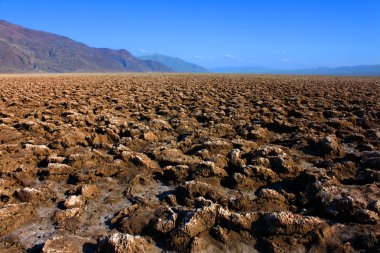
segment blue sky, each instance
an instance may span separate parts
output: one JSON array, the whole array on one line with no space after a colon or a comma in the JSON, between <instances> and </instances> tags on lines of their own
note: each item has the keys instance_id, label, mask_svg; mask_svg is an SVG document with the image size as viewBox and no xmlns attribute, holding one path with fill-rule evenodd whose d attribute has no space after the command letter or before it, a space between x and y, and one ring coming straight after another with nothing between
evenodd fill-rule
<instances>
[{"instance_id":1,"label":"blue sky","mask_svg":"<svg viewBox=\"0 0 380 253\"><path fill-rule=\"evenodd\" d=\"M26 27L60 34L95 47L124 48L136 55L159 53L175 56L209 67L232 66L259 66L290 69L295 68L368 64L380 64L380 0L268 0L264 1L248 0L191 0L187 1L179 0L116 1L96 0L0 0L0 18Z\"/></svg>"}]
</instances>

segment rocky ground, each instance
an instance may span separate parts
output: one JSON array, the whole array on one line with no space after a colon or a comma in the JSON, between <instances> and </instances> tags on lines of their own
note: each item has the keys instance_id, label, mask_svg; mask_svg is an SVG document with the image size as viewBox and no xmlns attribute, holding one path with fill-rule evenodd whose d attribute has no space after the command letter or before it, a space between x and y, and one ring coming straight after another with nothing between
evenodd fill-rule
<instances>
[{"instance_id":1,"label":"rocky ground","mask_svg":"<svg viewBox=\"0 0 380 253\"><path fill-rule=\"evenodd\" d=\"M0 76L0 252L245 252L380 252L380 78L256 76L129 74L121 75Z\"/></svg>"}]
</instances>

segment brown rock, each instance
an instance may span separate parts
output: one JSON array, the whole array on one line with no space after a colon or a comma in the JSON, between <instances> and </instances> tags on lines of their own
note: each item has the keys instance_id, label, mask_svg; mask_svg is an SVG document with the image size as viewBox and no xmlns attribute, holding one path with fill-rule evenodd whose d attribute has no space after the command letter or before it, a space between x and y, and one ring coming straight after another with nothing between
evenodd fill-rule
<instances>
[{"instance_id":1,"label":"brown rock","mask_svg":"<svg viewBox=\"0 0 380 253\"><path fill-rule=\"evenodd\" d=\"M155 142L159 139L158 138L153 132L145 132L143 135L143 139L150 142Z\"/></svg>"},{"instance_id":2,"label":"brown rock","mask_svg":"<svg viewBox=\"0 0 380 253\"><path fill-rule=\"evenodd\" d=\"M294 167L292 158L287 154L280 148L276 146L271 146L267 145L267 146L260 147L254 151L249 153L248 156L251 157L251 164L266 167L271 167L275 172L280 173L288 174L293 172L293 167Z\"/></svg>"},{"instance_id":3,"label":"brown rock","mask_svg":"<svg viewBox=\"0 0 380 253\"><path fill-rule=\"evenodd\" d=\"M196 253L201 252L206 250L208 246L208 241L205 239L201 237L194 237L191 243L190 248L190 252L192 253Z\"/></svg>"},{"instance_id":4,"label":"brown rock","mask_svg":"<svg viewBox=\"0 0 380 253\"><path fill-rule=\"evenodd\" d=\"M100 237L97 244L98 252L128 253L144 253L148 251L152 248L152 245L147 242L143 237L130 235L131 234L112 233L105 236Z\"/></svg>"},{"instance_id":5,"label":"brown rock","mask_svg":"<svg viewBox=\"0 0 380 253\"><path fill-rule=\"evenodd\" d=\"M247 171L246 173L256 179L266 182L274 182L278 180L279 180L279 176L272 170L268 168L261 166L253 166L249 165L246 169L245 171Z\"/></svg>"},{"instance_id":6,"label":"brown rock","mask_svg":"<svg viewBox=\"0 0 380 253\"><path fill-rule=\"evenodd\" d=\"M243 230L251 231L253 223L257 221L261 215L260 213L256 212L237 213L229 211L229 210L224 208L220 208L218 212L218 222L221 226L238 231Z\"/></svg>"},{"instance_id":7,"label":"brown rock","mask_svg":"<svg viewBox=\"0 0 380 253\"><path fill-rule=\"evenodd\" d=\"M192 171L189 166L185 165L177 165L175 166L165 166L163 170L163 176L166 180L171 181L172 181L175 183L182 183L189 179L190 179L191 171Z\"/></svg>"},{"instance_id":8,"label":"brown rock","mask_svg":"<svg viewBox=\"0 0 380 253\"><path fill-rule=\"evenodd\" d=\"M323 177L310 185L309 184L310 189L309 193L312 193L311 197L311 201L316 202L318 206L318 212L323 215L329 218L333 218L342 221L349 222L358 222L362 223L366 220L373 224L372 218L368 219L365 217L372 212L367 212L366 209L374 211L372 205L379 197L379 189L376 184L356 185L345 185L341 184L334 178L329 178Z\"/></svg>"},{"instance_id":9,"label":"brown rock","mask_svg":"<svg viewBox=\"0 0 380 253\"><path fill-rule=\"evenodd\" d=\"M203 182L195 181L189 181L182 185L181 185L176 188L176 192L177 200L182 203L187 205L191 205L194 203L194 199L200 196L213 201L227 207L228 203L229 197L227 196L221 191L209 184Z\"/></svg>"},{"instance_id":10,"label":"brown rock","mask_svg":"<svg viewBox=\"0 0 380 253\"><path fill-rule=\"evenodd\" d=\"M63 229L70 231L74 231L78 229L83 223L87 217L87 216L83 210L83 209L77 207L75 208L71 208L64 210L59 210L55 213L54 217L54 221L56 224L58 228Z\"/></svg>"},{"instance_id":11,"label":"brown rock","mask_svg":"<svg viewBox=\"0 0 380 253\"><path fill-rule=\"evenodd\" d=\"M87 246L88 249L90 244L94 244L96 242L89 239L77 236L69 235L64 235L62 236L56 236L46 241L42 250L42 253L79 253L83 252L84 247ZM95 248L95 246L94 246L90 248Z\"/></svg>"},{"instance_id":12,"label":"brown rock","mask_svg":"<svg viewBox=\"0 0 380 253\"><path fill-rule=\"evenodd\" d=\"M142 166L149 169L157 169L158 167L159 166L146 155L145 154L131 151L123 151L121 155L123 160L126 161L130 162L137 166Z\"/></svg>"},{"instance_id":13,"label":"brown rock","mask_svg":"<svg viewBox=\"0 0 380 253\"><path fill-rule=\"evenodd\" d=\"M170 207L164 206L157 211L153 220L153 224L154 229L162 233L167 233L171 231L175 226L176 225L177 215Z\"/></svg>"},{"instance_id":14,"label":"brown rock","mask_svg":"<svg viewBox=\"0 0 380 253\"><path fill-rule=\"evenodd\" d=\"M203 161L197 165L195 171L198 175L200 175L204 177L209 177L216 176L220 177L227 176L227 175L226 171L222 169L215 165L216 164L210 161Z\"/></svg>"},{"instance_id":15,"label":"brown rock","mask_svg":"<svg viewBox=\"0 0 380 253\"><path fill-rule=\"evenodd\" d=\"M364 152L364 156L361 161L361 162L364 166L378 170L380 170L380 152L376 151L371 151L373 152L368 151L370 152Z\"/></svg>"},{"instance_id":16,"label":"brown rock","mask_svg":"<svg viewBox=\"0 0 380 253\"><path fill-rule=\"evenodd\" d=\"M96 146L100 146L104 144L113 144L112 140L107 136L109 135L105 135L95 134L95 135L92 140L92 142L91 140L92 145Z\"/></svg>"},{"instance_id":17,"label":"brown rock","mask_svg":"<svg viewBox=\"0 0 380 253\"><path fill-rule=\"evenodd\" d=\"M285 153L282 154L277 156L271 157L270 158L271 168L272 166L273 170L279 173L283 173L288 174L293 172L293 167L294 167L292 158L288 155Z\"/></svg>"},{"instance_id":18,"label":"brown rock","mask_svg":"<svg viewBox=\"0 0 380 253\"><path fill-rule=\"evenodd\" d=\"M8 143L16 140L21 138L22 136L23 135L19 132L13 127L8 126L1 124L0 127L0 144Z\"/></svg>"},{"instance_id":19,"label":"brown rock","mask_svg":"<svg viewBox=\"0 0 380 253\"><path fill-rule=\"evenodd\" d=\"M28 222L33 216L35 212L33 207L32 204L28 203L23 203L21 204L9 204L0 209L0 236L3 236L14 231L22 225Z\"/></svg>"},{"instance_id":20,"label":"brown rock","mask_svg":"<svg viewBox=\"0 0 380 253\"><path fill-rule=\"evenodd\" d=\"M78 196L72 195L67 198L64 203L65 208L69 209L70 208L76 208L83 207L84 203L82 197L83 196Z\"/></svg>"},{"instance_id":21,"label":"brown rock","mask_svg":"<svg viewBox=\"0 0 380 253\"><path fill-rule=\"evenodd\" d=\"M335 135L329 135L320 139L315 143L311 145L311 149L318 155L326 157L340 155L341 151L340 146L338 140Z\"/></svg>"},{"instance_id":22,"label":"brown rock","mask_svg":"<svg viewBox=\"0 0 380 253\"><path fill-rule=\"evenodd\" d=\"M169 237L167 239L168 244L175 250L183 252L188 251L192 248L191 244L194 237L209 229L215 224L218 207L219 206L215 204L211 204L210 206L206 206L190 211L186 211L185 215L179 225L173 230L169 233ZM197 245L192 245L196 248Z\"/></svg>"},{"instance_id":23,"label":"brown rock","mask_svg":"<svg viewBox=\"0 0 380 253\"><path fill-rule=\"evenodd\" d=\"M26 150L30 150L35 156L42 157L46 156L50 153L50 149L45 145L41 145L25 144L24 147Z\"/></svg>"},{"instance_id":24,"label":"brown rock","mask_svg":"<svg viewBox=\"0 0 380 253\"><path fill-rule=\"evenodd\" d=\"M228 155L229 159L229 166L235 170L236 171L241 171L246 165L246 161L241 158L242 154L242 152L241 151L237 149L233 149Z\"/></svg>"},{"instance_id":25,"label":"brown rock","mask_svg":"<svg viewBox=\"0 0 380 253\"><path fill-rule=\"evenodd\" d=\"M262 141L269 138L270 134L268 130L265 128L258 126L257 126L253 128L255 129L250 130L247 134L247 137L251 140L253 140L258 141L258 140Z\"/></svg>"},{"instance_id":26,"label":"brown rock","mask_svg":"<svg viewBox=\"0 0 380 253\"><path fill-rule=\"evenodd\" d=\"M46 201L51 198L55 197L55 193L50 189L46 187L41 188L39 189L26 187L22 189L17 191L16 190L16 194L17 198L24 202L28 202L30 203L37 204Z\"/></svg>"},{"instance_id":27,"label":"brown rock","mask_svg":"<svg viewBox=\"0 0 380 253\"><path fill-rule=\"evenodd\" d=\"M205 207L197 209L196 210L187 212L183 220L180 224L178 228L181 231L186 234L190 237L193 237L199 234L204 231L209 229L215 224L218 207L218 206L214 204L209 207Z\"/></svg>"},{"instance_id":28,"label":"brown rock","mask_svg":"<svg viewBox=\"0 0 380 253\"><path fill-rule=\"evenodd\" d=\"M98 187L94 185L87 184L80 187L80 193L83 199L86 200L94 198L98 196L100 192L99 188Z\"/></svg>"},{"instance_id":29,"label":"brown rock","mask_svg":"<svg viewBox=\"0 0 380 253\"><path fill-rule=\"evenodd\" d=\"M232 150L233 146L230 142L225 139L213 137L208 137L210 138L207 138L195 140L195 143L199 143L200 146L208 150L209 150L210 154L217 154L226 155Z\"/></svg>"},{"instance_id":30,"label":"brown rock","mask_svg":"<svg viewBox=\"0 0 380 253\"><path fill-rule=\"evenodd\" d=\"M312 230L320 228L326 225L326 222L316 217L309 217L291 213L292 212L275 212L273 213L264 214L257 222L254 226L254 230L266 234L285 235L300 234L304 234Z\"/></svg>"},{"instance_id":31,"label":"brown rock","mask_svg":"<svg viewBox=\"0 0 380 253\"><path fill-rule=\"evenodd\" d=\"M183 165L194 166L200 162L201 162L200 158L195 156L190 156L183 154L180 150L176 149L164 148L160 147L162 148L159 148L154 151L156 159L161 163L168 165Z\"/></svg>"},{"instance_id":32,"label":"brown rock","mask_svg":"<svg viewBox=\"0 0 380 253\"><path fill-rule=\"evenodd\" d=\"M121 231L125 233L136 235L136 234L140 234L144 232L148 229L150 222L154 219L155 215L155 211L148 206L139 204L135 204L131 206L118 212L115 216L110 222L115 226Z\"/></svg>"},{"instance_id":33,"label":"brown rock","mask_svg":"<svg viewBox=\"0 0 380 253\"><path fill-rule=\"evenodd\" d=\"M67 148L69 147L73 147L77 145L85 145L87 144L86 139L86 134L79 130L72 130L72 131L66 134L62 137L61 142L62 146Z\"/></svg>"},{"instance_id":34,"label":"brown rock","mask_svg":"<svg viewBox=\"0 0 380 253\"><path fill-rule=\"evenodd\" d=\"M237 148L243 151L244 152L248 152L252 150L253 149L257 148L257 143L256 143L252 141L248 141L244 139L235 139L231 141L234 146L234 148Z\"/></svg>"},{"instance_id":35,"label":"brown rock","mask_svg":"<svg viewBox=\"0 0 380 253\"><path fill-rule=\"evenodd\" d=\"M47 171L50 177L51 176L61 176L68 175L74 171L74 168L70 166L65 164L55 163L49 163L47 167Z\"/></svg>"}]
</instances>

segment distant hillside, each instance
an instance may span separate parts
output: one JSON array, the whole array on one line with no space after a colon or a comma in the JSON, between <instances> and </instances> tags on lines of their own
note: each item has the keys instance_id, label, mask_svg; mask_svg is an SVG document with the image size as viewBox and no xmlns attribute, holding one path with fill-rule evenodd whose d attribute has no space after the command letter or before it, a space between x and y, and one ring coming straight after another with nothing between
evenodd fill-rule
<instances>
[{"instance_id":1,"label":"distant hillside","mask_svg":"<svg viewBox=\"0 0 380 253\"><path fill-rule=\"evenodd\" d=\"M251 67L252 66L244 67L246 66L243 66L239 67L224 67L208 69L212 72L217 73L236 73L243 74L247 73L247 74L251 73L258 74L271 74L275 72L276 72L276 70L269 68L253 66Z\"/></svg>"},{"instance_id":2,"label":"distant hillside","mask_svg":"<svg viewBox=\"0 0 380 253\"><path fill-rule=\"evenodd\" d=\"M218 73L242 73L249 74L247 73L256 74L288 74L311 75L337 75L360 76L380 76L380 65L361 65L359 66L349 66L333 68L329 68L325 67L321 68L299 69L293 70L287 70L275 69L260 67L227 67L210 69L211 72Z\"/></svg>"},{"instance_id":3,"label":"distant hillside","mask_svg":"<svg viewBox=\"0 0 380 253\"><path fill-rule=\"evenodd\" d=\"M306 69L302 69L290 71L287 72L291 74L296 74L327 75L339 75L360 76L380 76L380 65L362 65L358 66L348 66L333 68L326 68Z\"/></svg>"},{"instance_id":4,"label":"distant hillside","mask_svg":"<svg viewBox=\"0 0 380 253\"><path fill-rule=\"evenodd\" d=\"M173 71L177 72L194 73L201 73L208 72L208 70L198 65L191 63L185 61L179 58L172 57L164 55L158 54L153 54L155 55L142 56L138 59L155 61L170 67Z\"/></svg>"},{"instance_id":5,"label":"distant hillside","mask_svg":"<svg viewBox=\"0 0 380 253\"><path fill-rule=\"evenodd\" d=\"M65 37L49 33L28 29L0 20L0 72L84 72L132 72L155 71L168 72L172 70L163 64L151 61L138 59L125 50L115 50L104 48L93 48Z\"/></svg>"}]
</instances>

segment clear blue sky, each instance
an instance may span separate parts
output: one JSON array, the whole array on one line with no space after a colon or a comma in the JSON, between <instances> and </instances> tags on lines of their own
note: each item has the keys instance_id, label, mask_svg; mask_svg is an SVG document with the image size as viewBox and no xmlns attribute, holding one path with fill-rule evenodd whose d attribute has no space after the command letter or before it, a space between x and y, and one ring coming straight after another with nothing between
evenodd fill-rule
<instances>
[{"instance_id":1,"label":"clear blue sky","mask_svg":"<svg viewBox=\"0 0 380 253\"><path fill-rule=\"evenodd\" d=\"M60 34L95 47L124 48L137 55L152 53L160 53L180 57L207 67L232 66L261 66L279 68L291 68L369 64L380 64L380 0L229 0L146 0L134 1L78 0L0 0L0 18L26 27Z\"/></svg>"}]
</instances>

